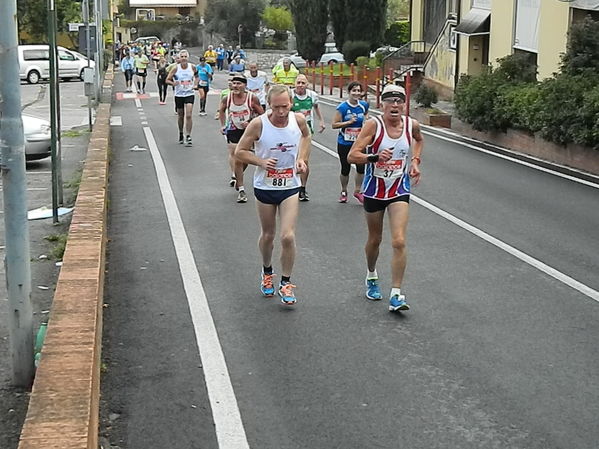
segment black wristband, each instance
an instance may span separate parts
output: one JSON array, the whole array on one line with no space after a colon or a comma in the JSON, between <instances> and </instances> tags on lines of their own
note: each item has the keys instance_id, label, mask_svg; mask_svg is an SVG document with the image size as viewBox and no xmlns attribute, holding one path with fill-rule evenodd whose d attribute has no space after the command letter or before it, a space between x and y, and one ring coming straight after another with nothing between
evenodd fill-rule
<instances>
[{"instance_id":1,"label":"black wristband","mask_svg":"<svg viewBox=\"0 0 599 449\"><path fill-rule=\"evenodd\" d=\"M379 155L377 154L369 154L367 157L367 161L370 163L374 163L378 162L379 158Z\"/></svg>"}]
</instances>

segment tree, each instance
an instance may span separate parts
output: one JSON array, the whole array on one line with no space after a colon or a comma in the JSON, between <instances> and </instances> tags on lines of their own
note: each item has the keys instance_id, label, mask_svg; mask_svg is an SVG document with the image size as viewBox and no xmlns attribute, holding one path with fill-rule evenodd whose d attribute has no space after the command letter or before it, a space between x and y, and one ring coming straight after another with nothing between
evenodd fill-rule
<instances>
[{"instance_id":1,"label":"tree","mask_svg":"<svg viewBox=\"0 0 599 449\"><path fill-rule=\"evenodd\" d=\"M244 45L252 42L255 32L258 31L260 23L260 17L265 7L266 0L211 0L208 4L206 15L207 30L211 32L215 32L226 36L230 41L237 42L238 38L238 26L242 25L241 39Z\"/></svg>"},{"instance_id":2,"label":"tree","mask_svg":"<svg viewBox=\"0 0 599 449\"><path fill-rule=\"evenodd\" d=\"M562 55L561 64L561 69L562 73L572 75L583 74L589 71L596 74L599 73L599 22L593 20L590 16L586 16L584 20L580 23L572 25L569 34L569 39L566 52Z\"/></svg>"},{"instance_id":3,"label":"tree","mask_svg":"<svg viewBox=\"0 0 599 449\"><path fill-rule=\"evenodd\" d=\"M347 0L330 0L329 7L330 20L331 22L334 34L336 46L339 50L342 50L344 46L346 38L346 33L347 21L346 14Z\"/></svg>"},{"instance_id":4,"label":"tree","mask_svg":"<svg viewBox=\"0 0 599 449\"><path fill-rule=\"evenodd\" d=\"M285 42L287 35L287 31L293 30L293 18L289 10L285 7L279 7L267 6L261 16L264 23L268 28L275 30L274 41L281 43Z\"/></svg>"},{"instance_id":5,"label":"tree","mask_svg":"<svg viewBox=\"0 0 599 449\"><path fill-rule=\"evenodd\" d=\"M385 29L387 12L387 0L330 0L330 12L337 48L344 48L346 41L364 40L369 41L371 51L378 47L383 41L383 34ZM359 33L355 32L359 29Z\"/></svg>"},{"instance_id":6,"label":"tree","mask_svg":"<svg viewBox=\"0 0 599 449\"><path fill-rule=\"evenodd\" d=\"M328 2L321 0L290 0L291 11L294 19L296 34L298 52L305 58L309 60L318 60L323 53L327 35L328 13Z\"/></svg>"},{"instance_id":7,"label":"tree","mask_svg":"<svg viewBox=\"0 0 599 449\"><path fill-rule=\"evenodd\" d=\"M48 42L48 17L47 0L17 0L17 6L18 24L20 32L25 32L38 42ZM68 31L68 22L79 22L81 17L80 4L71 0L55 0L55 5L57 20L57 31Z\"/></svg>"},{"instance_id":8,"label":"tree","mask_svg":"<svg viewBox=\"0 0 599 449\"><path fill-rule=\"evenodd\" d=\"M397 21L409 19L410 17L410 0L388 0L387 13L387 26L389 27L393 23Z\"/></svg>"}]
</instances>

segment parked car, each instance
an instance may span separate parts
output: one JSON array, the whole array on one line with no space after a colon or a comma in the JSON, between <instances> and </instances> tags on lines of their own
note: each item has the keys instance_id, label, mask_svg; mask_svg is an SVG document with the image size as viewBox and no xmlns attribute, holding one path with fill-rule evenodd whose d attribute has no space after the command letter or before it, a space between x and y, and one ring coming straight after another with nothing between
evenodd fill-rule
<instances>
[{"instance_id":1,"label":"parked car","mask_svg":"<svg viewBox=\"0 0 599 449\"><path fill-rule=\"evenodd\" d=\"M396 51L399 50L399 47L389 46L391 45L386 45L376 49L376 50L370 53L370 57L375 57L376 53L379 53L383 55L383 56L387 56Z\"/></svg>"},{"instance_id":2,"label":"parked car","mask_svg":"<svg viewBox=\"0 0 599 449\"><path fill-rule=\"evenodd\" d=\"M341 52L339 52L334 43L325 43L325 52L318 61L318 65L322 63L326 64L345 63L344 56Z\"/></svg>"},{"instance_id":3,"label":"parked car","mask_svg":"<svg viewBox=\"0 0 599 449\"><path fill-rule=\"evenodd\" d=\"M22 115L25 143L25 157L27 161L39 160L50 156L51 152L51 123L45 120L26 115Z\"/></svg>"},{"instance_id":4,"label":"parked car","mask_svg":"<svg viewBox=\"0 0 599 449\"><path fill-rule=\"evenodd\" d=\"M161 42L160 38L156 36L142 36L144 37L139 37L133 41L136 43L145 45L150 44L150 45L154 43L155 42Z\"/></svg>"},{"instance_id":5,"label":"parked car","mask_svg":"<svg viewBox=\"0 0 599 449\"><path fill-rule=\"evenodd\" d=\"M286 57L287 58L291 59L292 64L296 66L295 67L299 69L307 67L306 66L306 61L300 55L296 54L293 55L287 56L286 56L279 59L276 64L275 67L282 66L283 61Z\"/></svg>"},{"instance_id":6,"label":"parked car","mask_svg":"<svg viewBox=\"0 0 599 449\"><path fill-rule=\"evenodd\" d=\"M20 80L25 80L31 84L36 84L42 79L48 79L50 75L49 72L50 63L49 58L49 45L18 45L19 72ZM83 79L83 69L88 65L87 58L79 53L73 51L60 46L58 46L58 59L59 77L66 80L74 78ZM90 61L90 66L95 67L95 61Z\"/></svg>"}]
</instances>

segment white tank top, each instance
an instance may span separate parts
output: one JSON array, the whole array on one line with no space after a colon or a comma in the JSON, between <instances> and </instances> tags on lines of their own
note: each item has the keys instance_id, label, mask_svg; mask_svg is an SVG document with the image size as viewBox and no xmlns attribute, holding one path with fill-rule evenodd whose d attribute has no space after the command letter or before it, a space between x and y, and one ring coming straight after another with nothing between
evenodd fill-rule
<instances>
[{"instance_id":1,"label":"white tank top","mask_svg":"<svg viewBox=\"0 0 599 449\"><path fill-rule=\"evenodd\" d=\"M246 71L247 85L247 89L258 97L260 103L264 105L266 102L266 94L265 89L266 81L266 76L264 72L258 71L257 77L252 77L250 73Z\"/></svg>"},{"instance_id":2,"label":"white tank top","mask_svg":"<svg viewBox=\"0 0 599 449\"><path fill-rule=\"evenodd\" d=\"M239 130L246 129L241 125L245 122L249 122L251 118L252 108L251 109L252 93L246 91L246 100L240 105L236 105L233 100L233 94L232 92L228 94L227 105L229 129L234 130Z\"/></svg>"},{"instance_id":3,"label":"white tank top","mask_svg":"<svg viewBox=\"0 0 599 449\"><path fill-rule=\"evenodd\" d=\"M275 127L268 118L268 113L261 115L262 131L259 139L255 145L255 154L262 159L277 158L277 164L274 170L265 170L260 167L256 168L254 174L254 188L266 190L286 190L301 187L301 182L296 170L296 161L298 156L299 144L302 134L296 120L295 112L290 112L287 126L283 128Z\"/></svg>"},{"instance_id":4,"label":"white tank top","mask_svg":"<svg viewBox=\"0 0 599 449\"><path fill-rule=\"evenodd\" d=\"M175 97L185 97L194 95L193 87L194 81L194 72L192 67L189 63L187 68L183 69L179 63L177 66L177 70L174 76L175 81L176 80L180 82L175 85Z\"/></svg>"}]
</instances>

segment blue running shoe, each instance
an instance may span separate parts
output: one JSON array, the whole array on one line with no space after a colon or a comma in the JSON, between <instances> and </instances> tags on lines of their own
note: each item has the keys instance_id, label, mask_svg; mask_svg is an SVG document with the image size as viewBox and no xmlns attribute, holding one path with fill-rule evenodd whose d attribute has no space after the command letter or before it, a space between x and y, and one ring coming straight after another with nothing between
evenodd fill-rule
<instances>
[{"instance_id":1,"label":"blue running shoe","mask_svg":"<svg viewBox=\"0 0 599 449\"><path fill-rule=\"evenodd\" d=\"M281 302L286 305L293 305L297 302L292 289L296 288L296 286L288 282L279 284L278 294L281 298Z\"/></svg>"},{"instance_id":2,"label":"blue running shoe","mask_svg":"<svg viewBox=\"0 0 599 449\"><path fill-rule=\"evenodd\" d=\"M381 300L382 298L381 292L380 289L377 278L372 278L374 279L366 279L366 297L371 300Z\"/></svg>"},{"instance_id":3,"label":"blue running shoe","mask_svg":"<svg viewBox=\"0 0 599 449\"><path fill-rule=\"evenodd\" d=\"M408 310L411 308L410 307L407 303L404 295L394 295L390 297L389 306L389 311L395 312L396 311L403 311Z\"/></svg>"},{"instance_id":4,"label":"blue running shoe","mask_svg":"<svg viewBox=\"0 0 599 449\"><path fill-rule=\"evenodd\" d=\"M262 273L261 285L260 287L262 294L266 297L270 297L274 296L275 290L273 284L273 278L274 274L268 274Z\"/></svg>"}]
</instances>

